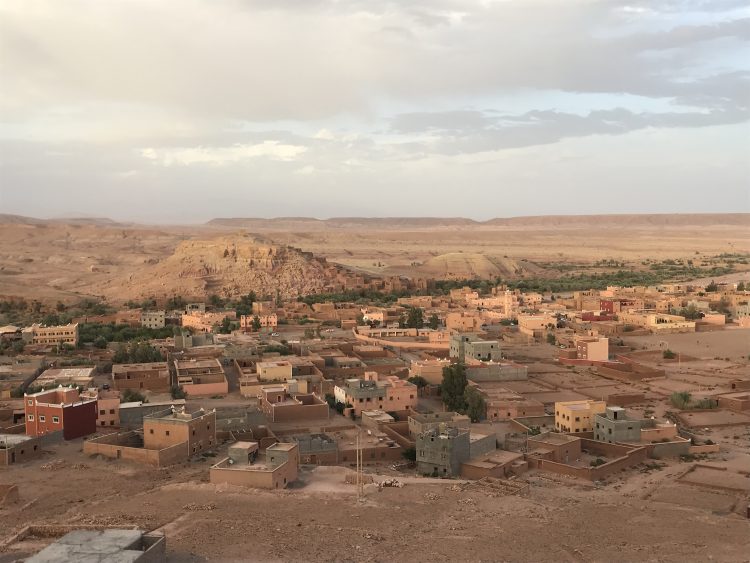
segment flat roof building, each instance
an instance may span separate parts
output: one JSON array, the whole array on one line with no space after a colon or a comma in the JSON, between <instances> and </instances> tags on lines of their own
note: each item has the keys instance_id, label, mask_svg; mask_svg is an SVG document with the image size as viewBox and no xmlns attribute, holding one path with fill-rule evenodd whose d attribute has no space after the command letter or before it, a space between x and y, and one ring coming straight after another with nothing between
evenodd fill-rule
<instances>
[{"instance_id":1,"label":"flat roof building","mask_svg":"<svg viewBox=\"0 0 750 563\"><path fill-rule=\"evenodd\" d=\"M228 393L228 384L223 367L217 358L197 359L174 360L176 375L177 385L182 387L185 392L190 396L213 395L224 394Z\"/></svg>"},{"instance_id":2,"label":"flat roof building","mask_svg":"<svg viewBox=\"0 0 750 563\"><path fill-rule=\"evenodd\" d=\"M555 427L558 432L589 432L593 430L594 422L594 416L605 412L606 406L606 401L584 400L580 401L555 402Z\"/></svg>"},{"instance_id":3,"label":"flat roof building","mask_svg":"<svg viewBox=\"0 0 750 563\"><path fill-rule=\"evenodd\" d=\"M55 389L24 395L25 421L25 433L30 436L38 436L61 431L65 440L70 440L91 434L96 432L97 412L97 399L81 399L77 388L66 388L61 386Z\"/></svg>"},{"instance_id":4,"label":"flat roof building","mask_svg":"<svg viewBox=\"0 0 750 563\"><path fill-rule=\"evenodd\" d=\"M138 530L118 529L107 529L103 530L79 530L70 532L31 557L24 560L28 563L88 562L107 563L162 563L166 561L166 543L165 534L156 532L146 533Z\"/></svg>"},{"instance_id":5,"label":"flat roof building","mask_svg":"<svg viewBox=\"0 0 750 563\"><path fill-rule=\"evenodd\" d=\"M120 390L130 389L163 392L169 391L171 384L171 376L167 362L152 362L150 363L138 363L118 364L112 365L112 380L114 388Z\"/></svg>"},{"instance_id":6,"label":"flat roof building","mask_svg":"<svg viewBox=\"0 0 750 563\"><path fill-rule=\"evenodd\" d=\"M297 480L299 465L299 448L296 443L286 442L278 442L266 448L265 458L257 456L259 450L257 442L238 442L229 448L229 455L210 468L210 482L216 484L228 484L254 488L273 489L285 488Z\"/></svg>"}]
</instances>

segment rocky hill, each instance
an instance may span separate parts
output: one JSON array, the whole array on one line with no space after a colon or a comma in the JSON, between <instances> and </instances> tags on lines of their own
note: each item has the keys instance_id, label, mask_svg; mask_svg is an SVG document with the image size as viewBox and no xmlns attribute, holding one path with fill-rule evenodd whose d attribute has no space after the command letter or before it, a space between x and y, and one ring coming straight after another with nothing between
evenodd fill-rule
<instances>
[{"instance_id":1,"label":"rocky hill","mask_svg":"<svg viewBox=\"0 0 750 563\"><path fill-rule=\"evenodd\" d=\"M202 295L214 293L225 296L236 296L253 291L260 296L281 296L287 298L318 292L334 281L340 269L293 247L272 245L262 239L241 235L204 240L187 240L179 243L172 254L154 264L146 265L125 280L113 281L110 289L115 292L118 286L130 295L139 296L180 294L185 295ZM109 293L110 288L106 288L105 293Z\"/></svg>"},{"instance_id":2,"label":"rocky hill","mask_svg":"<svg viewBox=\"0 0 750 563\"><path fill-rule=\"evenodd\" d=\"M424 277L442 279L464 279L477 277L485 279L503 278L507 279L542 273L540 268L534 264L524 260L517 260L509 258L472 252L453 252L432 257L412 269L413 274Z\"/></svg>"}]
</instances>

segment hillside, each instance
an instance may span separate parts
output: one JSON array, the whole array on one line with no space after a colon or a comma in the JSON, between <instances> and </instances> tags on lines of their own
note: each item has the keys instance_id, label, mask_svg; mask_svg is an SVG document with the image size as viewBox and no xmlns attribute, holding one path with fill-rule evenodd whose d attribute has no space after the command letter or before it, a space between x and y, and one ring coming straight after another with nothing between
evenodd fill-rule
<instances>
[{"instance_id":1,"label":"hillside","mask_svg":"<svg viewBox=\"0 0 750 563\"><path fill-rule=\"evenodd\" d=\"M465 218L401 217L339 217L327 219L321 219L301 217L259 218L218 218L208 221L205 225L214 228L240 228L255 231L289 231L312 232L331 230L423 230L480 229L509 227L520 228L528 227L541 228L634 228L732 226L750 227L750 213L730 213L726 214L630 214L529 216L490 219L485 221L477 221Z\"/></svg>"},{"instance_id":2,"label":"hillside","mask_svg":"<svg viewBox=\"0 0 750 563\"><path fill-rule=\"evenodd\" d=\"M429 258L423 263L413 268L413 273L421 276L442 279L462 279L478 277L483 279L512 278L528 275L539 274L541 269L533 264L521 260L470 252L452 252Z\"/></svg>"},{"instance_id":3,"label":"hillside","mask_svg":"<svg viewBox=\"0 0 750 563\"><path fill-rule=\"evenodd\" d=\"M336 268L294 248L269 244L263 240L246 236L224 237L207 240L191 240L181 242L170 256L156 264L144 267L140 276L130 275L125 283L113 280L111 287L114 292L121 285L129 294L152 295L163 295L172 291L189 295L200 295L214 293L227 296L235 296L253 291L259 295L274 296L278 294L286 298L320 291L328 283L332 282L336 274Z\"/></svg>"}]
</instances>

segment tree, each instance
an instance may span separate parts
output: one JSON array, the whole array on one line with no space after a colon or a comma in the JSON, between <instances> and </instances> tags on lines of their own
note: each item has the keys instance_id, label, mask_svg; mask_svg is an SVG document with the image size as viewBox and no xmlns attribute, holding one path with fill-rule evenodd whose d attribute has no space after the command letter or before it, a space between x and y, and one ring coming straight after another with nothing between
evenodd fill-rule
<instances>
[{"instance_id":1,"label":"tree","mask_svg":"<svg viewBox=\"0 0 750 563\"><path fill-rule=\"evenodd\" d=\"M714 280L712 280L705 288L706 293L707 292L716 292L718 289L718 285L716 284Z\"/></svg>"},{"instance_id":2,"label":"tree","mask_svg":"<svg viewBox=\"0 0 750 563\"><path fill-rule=\"evenodd\" d=\"M554 333L550 332L548 332L546 338L547 343L554 345L556 344L556 339Z\"/></svg>"},{"instance_id":3,"label":"tree","mask_svg":"<svg viewBox=\"0 0 750 563\"><path fill-rule=\"evenodd\" d=\"M158 349L148 343L147 341L142 340L132 342L127 346L123 343L118 344L113 359L113 363L146 363L164 361L164 357Z\"/></svg>"},{"instance_id":4,"label":"tree","mask_svg":"<svg viewBox=\"0 0 750 563\"><path fill-rule=\"evenodd\" d=\"M404 314L401 314L399 317L398 322L399 328L407 328L407 322L406 318Z\"/></svg>"},{"instance_id":5,"label":"tree","mask_svg":"<svg viewBox=\"0 0 750 563\"><path fill-rule=\"evenodd\" d=\"M463 412L466 408L464 393L467 383L465 364L459 363L447 366L443 368L443 378L441 386L441 394L443 402L448 409L454 411Z\"/></svg>"},{"instance_id":6,"label":"tree","mask_svg":"<svg viewBox=\"0 0 750 563\"><path fill-rule=\"evenodd\" d=\"M680 310L680 315L685 317L686 319L691 320L700 319L702 316L702 314L693 303L687 306L689 307L684 308Z\"/></svg>"},{"instance_id":7,"label":"tree","mask_svg":"<svg viewBox=\"0 0 750 563\"><path fill-rule=\"evenodd\" d=\"M663 358L666 359L673 359L676 357L676 353L675 353L669 349L663 351Z\"/></svg>"},{"instance_id":8,"label":"tree","mask_svg":"<svg viewBox=\"0 0 750 563\"><path fill-rule=\"evenodd\" d=\"M107 341L105 337L103 336L98 336L93 342L94 347L101 349L105 349L107 346Z\"/></svg>"},{"instance_id":9,"label":"tree","mask_svg":"<svg viewBox=\"0 0 750 563\"><path fill-rule=\"evenodd\" d=\"M408 381L416 386L418 391L418 395L421 395L424 388L428 386L428 381L424 377L420 376L413 376L408 378Z\"/></svg>"},{"instance_id":10,"label":"tree","mask_svg":"<svg viewBox=\"0 0 750 563\"><path fill-rule=\"evenodd\" d=\"M165 308L168 310L184 310L187 305L187 301L181 296L174 296L166 301Z\"/></svg>"},{"instance_id":11,"label":"tree","mask_svg":"<svg viewBox=\"0 0 750 563\"><path fill-rule=\"evenodd\" d=\"M13 352L17 354L19 354L23 352L25 345L24 341L22 340L18 340L14 342L13 341L12 348Z\"/></svg>"},{"instance_id":12,"label":"tree","mask_svg":"<svg viewBox=\"0 0 750 563\"><path fill-rule=\"evenodd\" d=\"M183 399L187 398L187 393L182 386L176 386L176 385L171 387L170 391L172 399Z\"/></svg>"},{"instance_id":13,"label":"tree","mask_svg":"<svg viewBox=\"0 0 750 563\"><path fill-rule=\"evenodd\" d=\"M215 327L215 331L221 334L230 334L232 331L232 323L228 317L224 317L221 323Z\"/></svg>"},{"instance_id":14,"label":"tree","mask_svg":"<svg viewBox=\"0 0 750 563\"><path fill-rule=\"evenodd\" d=\"M722 296L719 302L716 307L717 311L726 315L729 316L731 315L730 307L729 309L730 304L729 300L724 296Z\"/></svg>"},{"instance_id":15,"label":"tree","mask_svg":"<svg viewBox=\"0 0 750 563\"><path fill-rule=\"evenodd\" d=\"M254 331L260 331L261 327L261 323L259 318L258 315L253 316L252 325Z\"/></svg>"},{"instance_id":16,"label":"tree","mask_svg":"<svg viewBox=\"0 0 750 563\"><path fill-rule=\"evenodd\" d=\"M689 407L692 400L692 395L688 392L685 391L681 392L677 392L673 393L670 397L670 401L672 405L679 409L683 410Z\"/></svg>"},{"instance_id":17,"label":"tree","mask_svg":"<svg viewBox=\"0 0 750 563\"><path fill-rule=\"evenodd\" d=\"M418 307L414 307L409 309L408 314L406 321L406 327L420 329L424 327L424 323L423 310Z\"/></svg>"},{"instance_id":18,"label":"tree","mask_svg":"<svg viewBox=\"0 0 750 563\"><path fill-rule=\"evenodd\" d=\"M430 317L428 323L429 328L433 329L434 330L438 329L439 325L439 318L436 313L435 315L434 312Z\"/></svg>"},{"instance_id":19,"label":"tree","mask_svg":"<svg viewBox=\"0 0 750 563\"><path fill-rule=\"evenodd\" d=\"M740 281L737 286L737 291L745 291L746 286L744 282L745 281Z\"/></svg>"},{"instance_id":20,"label":"tree","mask_svg":"<svg viewBox=\"0 0 750 563\"><path fill-rule=\"evenodd\" d=\"M145 402L146 400L144 395L139 392L132 389L125 389L122 394L121 400L123 403L130 402Z\"/></svg>"},{"instance_id":21,"label":"tree","mask_svg":"<svg viewBox=\"0 0 750 563\"><path fill-rule=\"evenodd\" d=\"M310 328L306 328L304 332L304 338L307 339L311 339L315 338L315 333L314 329Z\"/></svg>"},{"instance_id":22,"label":"tree","mask_svg":"<svg viewBox=\"0 0 750 563\"><path fill-rule=\"evenodd\" d=\"M405 459L411 462L416 462L416 448L412 447L410 447L403 450L402 455Z\"/></svg>"},{"instance_id":23,"label":"tree","mask_svg":"<svg viewBox=\"0 0 750 563\"><path fill-rule=\"evenodd\" d=\"M464 400L466 404L466 413L470 418L472 422L478 422L486 417L486 403L484 398L477 388L472 386L466 386L464 393Z\"/></svg>"}]
</instances>

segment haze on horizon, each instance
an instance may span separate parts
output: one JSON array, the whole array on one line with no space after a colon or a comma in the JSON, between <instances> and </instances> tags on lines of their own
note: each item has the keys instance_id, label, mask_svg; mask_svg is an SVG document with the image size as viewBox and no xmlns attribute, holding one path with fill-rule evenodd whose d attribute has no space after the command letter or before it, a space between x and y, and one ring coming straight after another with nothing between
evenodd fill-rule
<instances>
[{"instance_id":1,"label":"haze on horizon","mask_svg":"<svg viewBox=\"0 0 750 563\"><path fill-rule=\"evenodd\" d=\"M441 0L402 2L367 0L255 0L128 2L0 0L0 212L42 217L97 216L156 223L193 223L215 217L458 216L476 219L553 214L750 212L750 5L740 0L595 1L591 0Z\"/></svg>"}]
</instances>

